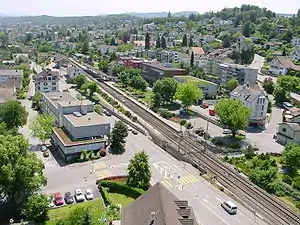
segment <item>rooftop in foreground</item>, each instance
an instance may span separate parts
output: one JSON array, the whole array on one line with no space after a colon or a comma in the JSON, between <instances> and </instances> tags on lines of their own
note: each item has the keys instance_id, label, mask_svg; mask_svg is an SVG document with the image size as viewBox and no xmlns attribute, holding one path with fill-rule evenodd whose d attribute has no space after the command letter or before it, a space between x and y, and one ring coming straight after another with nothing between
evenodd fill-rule
<instances>
[{"instance_id":1,"label":"rooftop in foreground","mask_svg":"<svg viewBox=\"0 0 300 225\"><path fill-rule=\"evenodd\" d=\"M200 84L204 85L213 84L212 82L201 79L191 76L174 76L174 78L179 78L187 81L188 82L197 83L195 84Z\"/></svg>"},{"instance_id":2,"label":"rooftop in foreground","mask_svg":"<svg viewBox=\"0 0 300 225\"><path fill-rule=\"evenodd\" d=\"M54 104L57 109L58 107L58 102L63 106L65 106L70 105L70 106L74 105L78 105L83 104L83 105L87 104L91 104L92 103L88 100L83 100L81 101L76 98L68 92L51 92L47 93L42 94Z\"/></svg>"},{"instance_id":3,"label":"rooftop in foreground","mask_svg":"<svg viewBox=\"0 0 300 225\"><path fill-rule=\"evenodd\" d=\"M80 116L77 116L73 114L69 114L63 116L68 119L75 127L84 126L99 125L106 124L110 123L104 118L106 117L101 116L95 112L90 112L92 113L88 113L85 115L80 114Z\"/></svg>"}]
</instances>

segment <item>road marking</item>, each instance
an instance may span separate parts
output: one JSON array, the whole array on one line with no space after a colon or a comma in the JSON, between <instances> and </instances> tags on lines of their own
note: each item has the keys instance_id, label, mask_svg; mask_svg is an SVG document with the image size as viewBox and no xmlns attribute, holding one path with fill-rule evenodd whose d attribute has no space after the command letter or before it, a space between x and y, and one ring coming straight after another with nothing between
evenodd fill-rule
<instances>
[{"instance_id":1,"label":"road marking","mask_svg":"<svg viewBox=\"0 0 300 225\"><path fill-rule=\"evenodd\" d=\"M169 181L165 180L161 181L161 182L164 186L168 188L168 187L172 188L173 186Z\"/></svg>"},{"instance_id":2,"label":"road marking","mask_svg":"<svg viewBox=\"0 0 300 225\"><path fill-rule=\"evenodd\" d=\"M236 218L234 219L239 223L241 223L241 221Z\"/></svg>"},{"instance_id":3,"label":"road marking","mask_svg":"<svg viewBox=\"0 0 300 225\"><path fill-rule=\"evenodd\" d=\"M118 168L127 167L128 165L128 163L120 163L122 164L114 165L110 166L110 168Z\"/></svg>"},{"instance_id":4,"label":"road marking","mask_svg":"<svg viewBox=\"0 0 300 225\"><path fill-rule=\"evenodd\" d=\"M103 170L97 173L98 179L106 178L107 177L111 176L111 174L110 170Z\"/></svg>"},{"instance_id":5,"label":"road marking","mask_svg":"<svg viewBox=\"0 0 300 225\"><path fill-rule=\"evenodd\" d=\"M203 199L204 203L205 202L215 209L215 210L219 211L219 209L210 203L207 199Z\"/></svg>"},{"instance_id":6,"label":"road marking","mask_svg":"<svg viewBox=\"0 0 300 225\"><path fill-rule=\"evenodd\" d=\"M194 183L200 180L198 179L200 178L198 178L193 175L187 175L189 176L185 176L178 179L178 182L182 184L187 184Z\"/></svg>"},{"instance_id":7,"label":"road marking","mask_svg":"<svg viewBox=\"0 0 300 225\"><path fill-rule=\"evenodd\" d=\"M200 203L204 205L208 210L216 216L224 223L228 225L231 225L226 221L213 210L205 204L205 203L198 199Z\"/></svg>"},{"instance_id":8,"label":"road marking","mask_svg":"<svg viewBox=\"0 0 300 225\"><path fill-rule=\"evenodd\" d=\"M215 199L221 202L224 202L222 200L217 197L215 197Z\"/></svg>"},{"instance_id":9,"label":"road marking","mask_svg":"<svg viewBox=\"0 0 300 225\"><path fill-rule=\"evenodd\" d=\"M102 163L97 163L99 164L94 164L93 168L95 169L93 170L100 170L105 169L108 167L106 165Z\"/></svg>"}]
</instances>

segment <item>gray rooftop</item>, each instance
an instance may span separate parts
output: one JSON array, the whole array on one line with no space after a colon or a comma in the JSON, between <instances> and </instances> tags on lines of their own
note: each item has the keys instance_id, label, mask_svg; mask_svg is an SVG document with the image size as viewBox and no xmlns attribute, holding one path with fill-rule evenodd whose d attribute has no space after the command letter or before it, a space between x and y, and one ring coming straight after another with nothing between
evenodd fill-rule
<instances>
[{"instance_id":1,"label":"gray rooftop","mask_svg":"<svg viewBox=\"0 0 300 225\"><path fill-rule=\"evenodd\" d=\"M42 94L57 108L59 103L61 106L73 106L82 104L86 105L87 104L93 104L88 100L83 100L81 101L74 97L74 96L67 92L51 92Z\"/></svg>"},{"instance_id":2,"label":"gray rooftop","mask_svg":"<svg viewBox=\"0 0 300 225\"><path fill-rule=\"evenodd\" d=\"M184 69L173 67L166 67L162 64L157 62L141 62L141 64L147 66L157 69L164 71L185 71Z\"/></svg>"},{"instance_id":3,"label":"gray rooftop","mask_svg":"<svg viewBox=\"0 0 300 225\"><path fill-rule=\"evenodd\" d=\"M233 90L230 94L232 97L239 98L242 96L245 96L244 101L252 102L262 93L264 93L264 91L260 89L260 87L256 84L253 84L249 85L240 85Z\"/></svg>"},{"instance_id":4,"label":"gray rooftop","mask_svg":"<svg viewBox=\"0 0 300 225\"><path fill-rule=\"evenodd\" d=\"M23 70L0 70L0 76L23 76Z\"/></svg>"},{"instance_id":5,"label":"gray rooftop","mask_svg":"<svg viewBox=\"0 0 300 225\"><path fill-rule=\"evenodd\" d=\"M92 113L87 113L86 115L82 115L79 117L72 114L68 114L63 116L68 120L76 127L85 126L98 125L109 124L109 122L104 118L106 117L101 116L95 112L90 112Z\"/></svg>"},{"instance_id":6,"label":"gray rooftop","mask_svg":"<svg viewBox=\"0 0 300 225\"><path fill-rule=\"evenodd\" d=\"M290 123L286 122L285 124L289 126L293 131L300 131L300 124L296 123Z\"/></svg>"}]
</instances>

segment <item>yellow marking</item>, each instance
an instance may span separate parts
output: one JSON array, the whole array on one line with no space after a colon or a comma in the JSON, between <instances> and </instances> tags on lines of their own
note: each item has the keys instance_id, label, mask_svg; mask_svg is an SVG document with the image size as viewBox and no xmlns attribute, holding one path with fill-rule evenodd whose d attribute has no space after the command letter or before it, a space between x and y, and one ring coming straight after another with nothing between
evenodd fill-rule
<instances>
[{"instance_id":1,"label":"yellow marking","mask_svg":"<svg viewBox=\"0 0 300 225\"><path fill-rule=\"evenodd\" d=\"M180 182L178 183L185 184L194 183L198 181L200 179L192 175L188 175L188 176L181 177L178 181Z\"/></svg>"},{"instance_id":2,"label":"yellow marking","mask_svg":"<svg viewBox=\"0 0 300 225\"><path fill-rule=\"evenodd\" d=\"M105 178L111 176L111 172L108 170L104 170L97 173L99 179Z\"/></svg>"},{"instance_id":3,"label":"yellow marking","mask_svg":"<svg viewBox=\"0 0 300 225\"><path fill-rule=\"evenodd\" d=\"M108 167L104 164L102 164L98 163L100 164L95 164L93 168L95 169L93 170L100 170L105 169Z\"/></svg>"},{"instance_id":4,"label":"yellow marking","mask_svg":"<svg viewBox=\"0 0 300 225\"><path fill-rule=\"evenodd\" d=\"M165 180L161 182L165 187L173 187L173 186L169 181Z\"/></svg>"}]
</instances>

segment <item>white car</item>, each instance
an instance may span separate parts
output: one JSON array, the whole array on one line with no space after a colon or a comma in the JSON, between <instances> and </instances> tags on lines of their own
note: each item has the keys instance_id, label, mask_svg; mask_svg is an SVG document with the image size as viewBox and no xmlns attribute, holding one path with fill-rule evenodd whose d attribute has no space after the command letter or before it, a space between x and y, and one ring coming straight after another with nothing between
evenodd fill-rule
<instances>
[{"instance_id":1,"label":"white car","mask_svg":"<svg viewBox=\"0 0 300 225\"><path fill-rule=\"evenodd\" d=\"M236 214L237 212L237 207L233 202L229 201L225 201L221 203L221 206L230 214Z\"/></svg>"},{"instance_id":2,"label":"white car","mask_svg":"<svg viewBox=\"0 0 300 225\"><path fill-rule=\"evenodd\" d=\"M223 129L223 134L231 134L233 132L229 129Z\"/></svg>"},{"instance_id":3,"label":"white car","mask_svg":"<svg viewBox=\"0 0 300 225\"><path fill-rule=\"evenodd\" d=\"M85 196L87 200L92 200L94 198L92 190L88 189L86 189L85 192Z\"/></svg>"},{"instance_id":4,"label":"white car","mask_svg":"<svg viewBox=\"0 0 300 225\"><path fill-rule=\"evenodd\" d=\"M76 188L78 189L75 189L75 198L77 202L81 202L85 200L85 198L83 192L80 188Z\"/></svg>"}]
</instances>

